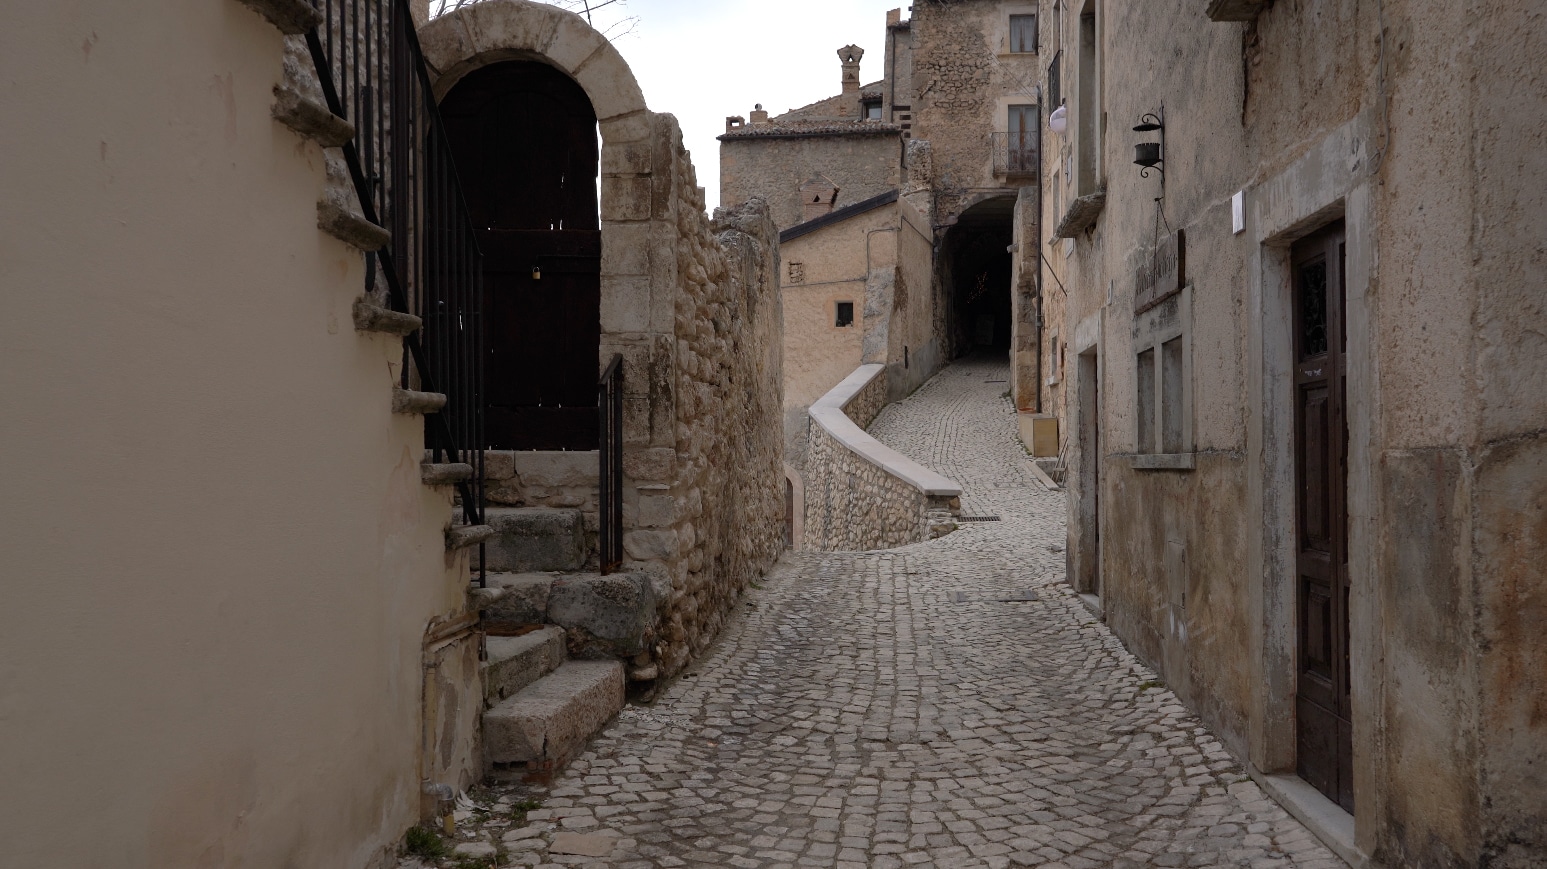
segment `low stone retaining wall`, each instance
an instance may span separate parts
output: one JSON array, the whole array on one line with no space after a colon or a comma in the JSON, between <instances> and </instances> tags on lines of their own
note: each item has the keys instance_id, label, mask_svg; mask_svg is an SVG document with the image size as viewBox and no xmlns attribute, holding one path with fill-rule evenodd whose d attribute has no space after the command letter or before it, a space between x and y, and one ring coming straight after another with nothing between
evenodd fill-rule
<instances>
[{"instance_id":1,"label":"low stone retaining wall","mask_svg":"<svg viewBox=\"0 0 1547 869\"><path fill-rule=\"evenodd\" d=\"M961 486L888 448L864 431L886 405L887 385L883 364L868 364L861 367L810 407L811 426L805 478L806 506L803 541L805 548L827 550L867 550L891 548L921 542L948 532L960 508Z\"/></svg>"}]
</instances>

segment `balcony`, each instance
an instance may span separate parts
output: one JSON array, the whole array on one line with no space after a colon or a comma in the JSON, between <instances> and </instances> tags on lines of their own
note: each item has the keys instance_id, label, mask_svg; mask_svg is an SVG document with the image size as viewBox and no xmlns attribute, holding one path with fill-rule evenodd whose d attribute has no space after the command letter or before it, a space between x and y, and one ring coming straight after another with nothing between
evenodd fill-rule
<instances>
[{"instance_id":1,"label":"balcony","mask_svg":"<svg viewBox=\"0 0 1547 869\"><path fill-rule=\"evenodd\" d=\"M1007 133L1003 132L991 133L994 175L1002 177L1036 177L1040 171L1040 133L1035 131Z\"/></svg>"}]
</instances>

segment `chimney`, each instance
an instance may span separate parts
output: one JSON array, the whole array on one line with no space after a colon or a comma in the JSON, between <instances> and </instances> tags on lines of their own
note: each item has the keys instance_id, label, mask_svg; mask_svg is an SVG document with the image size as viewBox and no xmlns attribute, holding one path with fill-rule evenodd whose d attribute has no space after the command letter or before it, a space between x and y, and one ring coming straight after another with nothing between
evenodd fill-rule
<instances>
[{"instance_id":1,"label":"chimney","mask_svg":"<svg viewBox=\"0 0 1547 869\"><path fill-rule=\"evenodd\" d=\"M767 124L769 119L769 113L763 108L763 104L758 103L750 115L750 121L752 125Z\"/></svg>"},{"instance_id":2,"label":"chimney","mask_svg":"<svg viewBox=\"0 0 1547 869\"><path fill-rule=\"evenodd\" d=\"M844 117L858 117L860 104L860 64L865 51L861 48L851 44L838 50L842 68L842 113Z\"/></svg>"},{"instance_id":3,"label":"chimney","mask_svg":"<svg viewBox=\"0 0 1547 869\"><path fill-rule=\"evenodd\" d=\"M888 11L886 22L888 27L894 27L900 25L901 21L901 8Z\"/></svg>"}]
</instances>

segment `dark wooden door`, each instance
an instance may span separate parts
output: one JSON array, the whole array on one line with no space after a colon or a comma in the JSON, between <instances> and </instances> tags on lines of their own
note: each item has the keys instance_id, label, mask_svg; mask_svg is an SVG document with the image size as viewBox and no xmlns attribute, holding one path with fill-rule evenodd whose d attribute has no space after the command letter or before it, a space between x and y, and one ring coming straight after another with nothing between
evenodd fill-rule
<instances>
[{"instance_id":1,"label":"dark wooden door","mask_svg":"<svg viewBox=\"0 0 1547 869\"><path fill-rule=\"evenodd\" d=\"M1344 304L1344 236L1341 221L1301 241L1292 250L1295 347L1297 510L1297 603L1298 667L1296 701L1298 774L1348 811L1353 811L1347 508L1346 489L1347 448Z\"/></svg>"},{"instance_id":2,"label":"dark wooden door","mask_svg":"<svg viewBox=\"0 0 1547 869\"><path fill-rule=\"evenodd\" d=\"M541 63L507 62L478 69L459 82L442 102L441 111L485 260L486 428L489 447L497 449L594 450L598 444L597 402L601 245L596 184L598 157L596 117L587 96L575 81Z\"/></svg>"}]
</instances>

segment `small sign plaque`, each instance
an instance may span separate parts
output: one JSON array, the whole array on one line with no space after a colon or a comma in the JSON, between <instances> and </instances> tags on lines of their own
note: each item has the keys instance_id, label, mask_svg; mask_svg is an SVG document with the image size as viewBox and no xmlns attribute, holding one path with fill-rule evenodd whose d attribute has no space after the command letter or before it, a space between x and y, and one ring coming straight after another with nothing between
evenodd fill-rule
<instances>
[{"instance_id":1,"label":"small sign plaque","mask_svg":"<svg viewBox=\"0 0 1547 869\"><path fill-rule=\"evenodd\" d=\"M1179 292L1185 284L1185 231L1179 229L1173 234L1159 239L1152 253L1136 268L1134 297L1135 313L1143 312Z\"/></svg>"}]
</instances>

